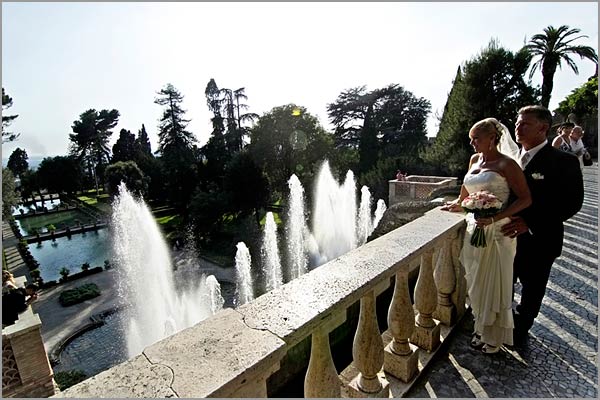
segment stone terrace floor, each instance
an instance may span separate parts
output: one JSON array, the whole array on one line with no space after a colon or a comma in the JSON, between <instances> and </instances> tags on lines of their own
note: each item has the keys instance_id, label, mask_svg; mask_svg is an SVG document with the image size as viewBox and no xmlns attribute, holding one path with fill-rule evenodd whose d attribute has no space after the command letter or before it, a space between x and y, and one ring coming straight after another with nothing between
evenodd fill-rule
<instances>
[{"instance_id":1,"label":"stone terrace floor","mask_svg":"<svg viewBox=\"0 0 600 400\"><path fill-rule=\"evenodd\" d=\"M584 168L585 199L581 211L565 223L565 237L562 255L555 261L541 311L531 331L527 345L521 348L504 349L495 355L487 355L469 347L469 341L473 326L473 317L469 313L459 324L444 345L446 351L440 352L407 393L407 397L427 398L440 397L464 398L475 397L534 398L598 398L597 348L598 344L598 181L597 176L598 164ZM516 287L516 300L520 292L520 287Z\"/></svg>"}]
</instances>

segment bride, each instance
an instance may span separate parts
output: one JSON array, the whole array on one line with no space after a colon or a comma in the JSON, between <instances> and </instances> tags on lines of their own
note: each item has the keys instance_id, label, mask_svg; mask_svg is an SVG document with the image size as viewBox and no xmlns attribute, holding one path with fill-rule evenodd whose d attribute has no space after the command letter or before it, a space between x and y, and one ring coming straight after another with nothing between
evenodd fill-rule
<instances>
[{"instance_id":1,"label":"bride","mask_svg":"<svg viewBox=\"0 0 600 400\"><path fill-rule=\"evenodd\" d=\"M460 258L465 270L469 297L474 319L474 330L471 345L487 354L496 353L503 344L512 345L514 326L512 312L513 263L516 250L516 239L502 235L501 227L510 221L509 217L531 205L531 196L523 171L516 161L519 149L510 136L507 128L494 118L487 118L474 124L469 133L470 142L476 153L471 157L468 171L464 178L459 198L444 205L441 210L462 211L461 201L471 193L486 190L494 194L503 204L501 211L491 217L475 218L471 212L466 217L467 227ZM476 226L483 226L488 245L484 247L475 247L469 243Z\"/></svg>"}]
</instances>

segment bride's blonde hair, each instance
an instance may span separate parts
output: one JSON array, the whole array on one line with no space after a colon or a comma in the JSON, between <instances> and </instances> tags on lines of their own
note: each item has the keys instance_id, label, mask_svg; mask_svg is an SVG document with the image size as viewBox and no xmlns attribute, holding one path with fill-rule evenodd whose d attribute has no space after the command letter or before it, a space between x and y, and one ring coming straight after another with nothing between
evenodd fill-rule
<instances>
[{"instance_id":1,"label":"bride's blonde hair","mask_svg":"<svg viewBox=\"0 0 600 400\"><path fill-rule=\"evenodd\" d=\"M497 119L489 117L491 118L486 118L474 124L472 128L474 130L494 134L496 147L498 146L501 137L503 133L500 123Z\"/></svg>"}]
</instances>

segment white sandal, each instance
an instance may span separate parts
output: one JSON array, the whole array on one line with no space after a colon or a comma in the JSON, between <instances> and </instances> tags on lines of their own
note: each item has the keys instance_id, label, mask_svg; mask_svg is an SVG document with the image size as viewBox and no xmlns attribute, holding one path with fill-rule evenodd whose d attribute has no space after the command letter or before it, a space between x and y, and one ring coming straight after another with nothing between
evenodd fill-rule
<instances>
[{"instance_id":1,"label":"white sandal","mask_svg":"<svg viewBox=\"0 0 600 400\"><path fill-rule=\"evenodd\" d=\"M476 333L474 333L470 342L471 347L472 347L477 349L482 347L485 343L481 340L481 336Z\"/></svg>"},{"instance_id":2,"label":"white sandal","mask_svg":"<svg viewBox=\"0 0 600 400\"><path fill-rule=\"evenodd\" d=\"M488 344L484 344L481 350L485 354L494 354L499 352L500 348L500 346L493 346Z\"/></svg>"}]
</instances>

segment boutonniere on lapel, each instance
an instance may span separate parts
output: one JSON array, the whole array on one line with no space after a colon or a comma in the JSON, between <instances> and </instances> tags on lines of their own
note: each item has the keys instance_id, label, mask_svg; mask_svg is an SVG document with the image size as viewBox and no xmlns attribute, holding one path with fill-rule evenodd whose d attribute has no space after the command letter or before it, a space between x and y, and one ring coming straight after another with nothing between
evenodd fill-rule
<instances>
[{"instance_id":1,"label":"boutonniere on lapel","mask_svg":"<svg viewBox=\"0 0 600 400\"><path fill-rule=\"evenodd\" d=\"M543 175L540 173L536 172L531 174L531 177L536 180L540 180L544 179L544 175Z\"/></svg>"}]
</instances>

